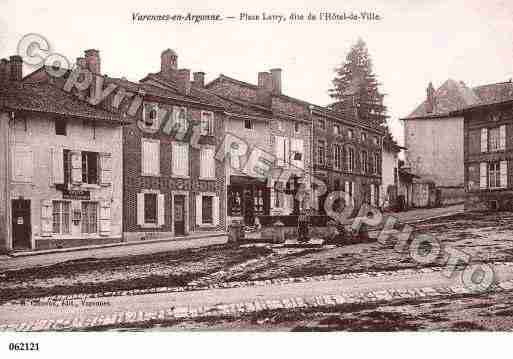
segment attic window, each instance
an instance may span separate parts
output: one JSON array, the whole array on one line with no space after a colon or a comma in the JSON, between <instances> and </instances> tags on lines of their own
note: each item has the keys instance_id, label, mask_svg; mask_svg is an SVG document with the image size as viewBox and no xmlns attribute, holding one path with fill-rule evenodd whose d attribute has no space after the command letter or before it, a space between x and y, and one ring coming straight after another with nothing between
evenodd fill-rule
<instances>
[{"instance_id":1,"label":"attic window","mask_svg":"<svg viewBox=\"0 0 513 359\"><path fill-rule=\"evenodd\" d=\"M245 129L253 129L253 125L251 120L247 119L245 120L244 121L244 125Z\"/></svg>"},{"instance_id":2,"label":"attic window","mask_svg":"<svg viewBox=\"0 0 513 359\"><path fill-rule=\"evenodd\" d=\"M66 121L64 120L55 120L55 134L58 135L66 136L67 135L66 126Z\"/></svg>"}]
</instances>

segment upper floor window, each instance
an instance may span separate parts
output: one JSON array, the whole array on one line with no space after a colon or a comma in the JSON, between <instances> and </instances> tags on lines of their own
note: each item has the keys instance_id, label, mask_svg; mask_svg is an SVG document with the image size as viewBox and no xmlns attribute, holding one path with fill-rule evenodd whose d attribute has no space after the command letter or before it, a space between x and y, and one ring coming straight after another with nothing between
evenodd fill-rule
<instances>
[{"instance_id":1,"label":"upper floor window","mask_svg":"<svg viewBox=\"0 0 513 359\"><path fill-rule=\"evenodd\" d=\"M244 122L244 127L245 129L249 129L249 130L253 129L253 124L251 120L247 119L245 119Z\"/></svg>"},{"instance_id":2,"label":"upper floor window","mask_svg":"<svg viewBox=\"0 0 513 359\"><path fill-rule=\"evenodd\" d=\"M342 147L339 145L335 144L334 146L333 144L333 167L336 169L341 170L342 168Z\"/></svg>"},{"instance_id":3,"label":"upper floor window","mask_svg":"<svg viewBox=\"0 0 513 359\"><path fill-rule=\"evenodd\" d=\"M200 151L200 178L211 179L215 179L215 160L214 155L215 155L213 147L203 147Z\"/></svg>"},{"instance_id":4,"label":"upper floor window","mask_svg":"<svg viewBox=\"0 0 513 359\"><path fill-rule=\"evenodd\" d=\"M318 143L318 161L317 159L318 164L323 165L325 164L325 158L326 154L325 150L326 144L324 140L319 140Z\"/></svg>"},{"instance_id":5,"label":"upper floor window","mask_svg":"<svg viewBox=\"0 0 513 359\"><path fill-rule=\"evenodd\" d=\"M294 122L294 129L295 133L299 133L300 131L300 127L301 127L299 122Z\"/></svg>"},{"instance_id":6,"label":"upper floor window","mask_svg":"<svg viewBox=\"0 0 513 359\"><path fill-rule=\"evenodd\" d=\"M361 169L362 173L367 173L368 171L369 166L368 159L368 155L366 151L362 151L361 154Z\"/></svg>"},{"instance_id":7,"label":"upper floor window","mask_svg":"<svg viewBox=\"0 0 513 359\"><path fill-rule=\"evenodd\" d=\"M173 176L185 177L189 177L189 144L185 142L173 142L172 147L172 172Z\"/></svg>"},{"instance_id":8,"label":"upper floor window","mask_svg":"<svg viewBox=\"0 0 513 359\"><path fill-rule=\"evenodd\" d=\"M98 184L98 179L99 171L98 173L99 158L99 154L95 152L82 152L82 183L91 184Z\"/></svg>"},{"instance_id":9,"label":"upper floor window","mask_svg":"<svg viewBox=\"0 0 513 359\"><path fill-rule=\"evenodd\" d=\"M277 165L279 166L289 162L289 143L288 138L281 136L276 136L275 139L275 151L277 159Z\"/></svg>"},{"instance_id":10,"label":"upper floor window","mask_svg":"<svg viewBox=\"0 0 513 359\"><path fill-rule=\"evenodd\" d=\"M154 103L145 103L143 107L143 123L146 128L156 130L159 128L158 117L158 113L159 109L158 104Z\"/></svg>"},{"instance_id":11,"label":"upper floor window","mask_svg":"<svg viewBox=\"0 0 513 359\"><path fill-rule=\"evenodd\" d=\"M340 125L336 124L333 126L333 130L335 135L339 135L341 131L340 130Z\"/></svg>"},{"instance_id":12,"label":"upper floor window","mask_svg":"<svg viewBox=\"0 0 513 359\"><path fill-rule=\"evenodd\" d=\"M367 140L367 136L365 132L362 132L361 135L361 141L364 142Z\"/></svg>"},{"instance_id":13,"label":"upper floor window","mask_svg":"<svg viewBox=\"0 0 513 359\"><path fill-rule=\"evenodd\" d=\"M375 145L378 146L380 145L380 141L378 136L374 136L374 139L373 140Z\"/></svg>"},{"instance_id":14,"label":"upper floor window","mask_svg":"<svg viewBox=\"0 0 513 359\"><path fill-rule=\"evenodd\" d=\"M276 129L279 131L283 131L283 125L282 121L278 120L275 121L276 127Z\"/></svg>"},{"instance_id":15,"label":"upper floor window","mask_svg":"<svg viewBox=\"0 0 513 359\"><path fill-rule=\"evenodd\" d=\"M353 139L354 135L354 131L352 129L348 129L348 134L347 132L348 139Z\"/></svg>"},{"instance_id":16,"label":"upper floor window","mask_svg":"<svg viewBox=\"0 0 513 359\"><path fill-rule=\"evenodd\" d=\"M489 128L481 128L481 152L505 151L506 147L506 125L501 125L501 126L488 129Z\"/></svg>"},{"instance_id":17,"label":"upper floor window","mask_svg":"<svg viewBox=\"0 0 513 359\"><path fill-rule=\"evenodd\" d=\"M324 119L320 118L318 120L318 127L322 129L323 130L327 129L326 128L326 121Z\"/></svg>"},{"instance_id":18,"label":"upper floor window","mask_svg":"<svg viewBox=\"0 0 513 359\"><path fill-rule=\"evenodd\" d=\"M56 120L54 121L55 125L55 134L58 135L66 136L67 134L67 124L65 120Z\"/></svg>"},{"instance_id":19,"label":"upper floor window","mask_svg":"<svg viewBox=\"0 0 513 359\"><path fill-rule=\"evenodd\" d=\"M201 114L201 135L213 135L214 133L214 116L213 112L209 111L202 111Z\"/></svg>"},{"instance_id":20,"label":"upper floor window","mask_svg":"<svg viewBox=\"0 0 513 359\"><path fill-rule=\"evenodd\" d=\"M142 148L141 150L142 154L141 158L142 166L142 176L160 176L160 142L157 140L153 140L142 138Z\"/></svg>"},{"instance_id":21,"label":"upper floor window","mask_svg":"<svg viewBox=\"0 0 513 359\"><path fill-rule=\"evenodd\" d=\"M374 156L374 164L373 173L375 174L379 174L380 170L380 155L377 153L375 153Z\"/></svg>"},{"instance_id":22,"label":"upper floor window","mask_svg":"<svg viewBox=\"0 0 513 359\"><path fill-rule=\"evenodd\" d=\"M355 163L355 155L354 150L352 147L348 147L346 153L347 159L346 164L347 162L347 170L350 172L354 171Z\"/></svg>"},{"instance_id":23,"label":"upper floor window","mask_svg":"<svg viewBox=\"0 0 513 359\"><path fill-rule=\"evenodd\" d=\"M173 114L172 112L173 118L172 124L173 126L173 131L176 131L180 133L184 133L188 131L188 126L187 107L173 106Z\"/></svg>"}]
</instances>

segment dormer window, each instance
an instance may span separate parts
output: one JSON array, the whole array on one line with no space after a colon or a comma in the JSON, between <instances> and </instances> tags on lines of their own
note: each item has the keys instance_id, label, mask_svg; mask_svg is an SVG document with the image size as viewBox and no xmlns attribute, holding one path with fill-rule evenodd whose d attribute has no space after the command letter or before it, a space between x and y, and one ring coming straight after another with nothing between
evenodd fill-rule
<instances>
[{"instance_id":1,"label":"dormer window","mask_svg":"<svg viewBox=\"0 0 513 359\"><path fill-rule=\"evenodd\" d=\"M158 104L154 103L146 103L143 108L143 123L146 128L151 129L157 129L159 128L158 117L158 113L159 109Z\"/></svg>"},{"instance_id":2,"label":"dormer window","mask_svg":"<svg viewBox=\"0 0 513 359\"><path fill-rule=\"evenodd\" d=\"M209 111L202 111L201 114L201 135L207 136L208 135L213 135L214 133L214 116L213 112Z\"/></svg>"}]
</instances>

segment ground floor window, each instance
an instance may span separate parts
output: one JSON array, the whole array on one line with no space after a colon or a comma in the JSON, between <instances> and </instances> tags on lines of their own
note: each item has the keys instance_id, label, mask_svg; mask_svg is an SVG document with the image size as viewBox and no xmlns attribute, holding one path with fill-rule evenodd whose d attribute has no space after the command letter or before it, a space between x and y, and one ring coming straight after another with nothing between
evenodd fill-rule
<instances>
[{"instance_id":1,"label":"ground floor window","mask_svg":"<svg viewBox=\"0 0 513 359\"><path fill-rule=\"evenodd\" d=\"M489 164L488 170L489 178L489 188L497 188L501 187L500 178L500 162L492 162L490 163Z\"/></svg>"},{"instance_id":2,"label":"ground floor window","mask_svg":"<svg viewBox=\"0 0 513 359\"><path fill-rule=\"evenodd\" d=\"M144 196L144 222L147 224L156 224L158 219L157 193L145 193Z\"/></svg>"},{"instance_id":3,"label":"ground floor window","mask_svg":"<svg viewBox=\"0 0 513 359\"><path fill-rule=\"evenodd\" d=\"M58 234L70 234L70 208L71 206L69 201L53 201L53 233Z\"/></svg>"},{"instance_id":4,"label":"ground floor window","mask_svg":"<svg viewBox=\"0 0 513 359\"><path fill-rule=\"evenodd\" d=\"M82 202L82 233L87 234L94 234L98 232L98 202Z\"/></svg>"},{"instance_id":5,"label":"ground floor window","mask_svg":"<svg viewBox=\"0 0 513 359\"><path fill-rule=\"evenodd\" d=\"M213 197L211 196L202 196L202 223L205 224L213 224Z\"/></svg>"}]
</instances>

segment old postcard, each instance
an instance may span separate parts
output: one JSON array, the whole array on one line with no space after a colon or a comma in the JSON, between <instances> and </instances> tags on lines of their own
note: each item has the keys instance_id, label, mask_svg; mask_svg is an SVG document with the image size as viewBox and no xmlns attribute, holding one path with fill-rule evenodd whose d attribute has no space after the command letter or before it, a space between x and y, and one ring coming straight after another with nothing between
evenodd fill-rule
<instances>
[{"instance_id":1,"label":"old postcard","mask_svg":"<svg viewBox=\"0 0 513 359\"><path fill-rule=\"evenodd\" d=\"M500 332L513 330L513 40L513 5L503 1L359 1L275 2L141 1L115 2L88 0L73 4L61 1L30 2L0 0L0 330L8 356L21 352L43 352L44 337L26 336L50 332L52 338L74 338L72 332L102 333L102 338L121 332L156 332L165 337L194 331L239 332L228 340L235 341L242 332L367 332L362 341L377 332ZM145 333L136 342L145 343Z\"/></svg>"}]
</instances>

